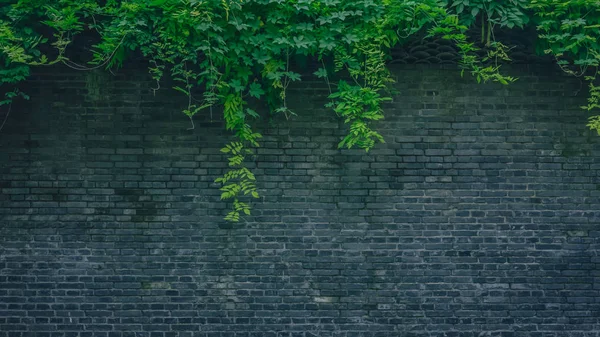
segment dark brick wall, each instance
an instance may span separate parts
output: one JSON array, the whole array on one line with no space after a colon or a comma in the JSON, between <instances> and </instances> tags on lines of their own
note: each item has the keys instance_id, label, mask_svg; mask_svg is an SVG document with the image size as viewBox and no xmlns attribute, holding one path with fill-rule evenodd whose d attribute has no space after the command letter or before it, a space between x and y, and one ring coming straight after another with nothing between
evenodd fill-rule
<instances>
[{"instance_id":1,"label":"dark brick wall","mask_svg":"<svg viewBox=\"0 0 600 337\"><path fill-rule=\"evenodd\" d=\"M333 113L323 108L325 86L309 81L290 91L291 105L299 115L288 122L283 117L263 118L256 126L266 134L253 164L262 192L251 217L233 226L221 220L229 205L219 201L219 190L213 181L227 166L218 149L229 139L217 110L196 119L195 131L180 110L183 98L166 89L153 94L144 72L112 75L56 70L36 75L26 88L33 98L14 107L0 135L0 337L41 336L167 337L318 336L600 336L600 156L599 137L585 129L587 114L578 108L585 100L585 88L579 82L545 69L512 68L521 80L510 86L482 85L452 69L404 66L395 69L400 93L388 107L386 120L377 124L387 142L368 152L335 149L345 129Z\"/></svg>"}]
</instances>

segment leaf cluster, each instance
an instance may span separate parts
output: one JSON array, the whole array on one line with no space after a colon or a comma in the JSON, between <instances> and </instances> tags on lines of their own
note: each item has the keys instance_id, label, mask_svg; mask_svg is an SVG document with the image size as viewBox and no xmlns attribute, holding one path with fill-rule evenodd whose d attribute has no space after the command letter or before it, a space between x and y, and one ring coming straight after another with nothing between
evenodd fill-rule
<instances>
[{"instance_id":1,"label":"leaf cluster","mask_svg":"<svg viewBox=\"0 0 600 337\"><path fill-rule=\"evenodd\" d=\"M182 111L195 129L194 116L222 105L226 128L236 138L221 150L228 156L229 169L215 181L221 185L222 200L232 200L232 209L225 219L239 222L241 215L250 213L250 204L241 200L259 197L254 175L244 164L259 144L262 135L253 128L254 121L267 113L285 115L288 119L295 114L287 105L287 87L303 78L291 66L291 59L299 57L312 58L323 65L313 74L326 82L330 90L329 107L349 125L349 133L339 141L338 147L370 149L384 140L372 124L384 119L383 105L392 98L391 86L394 81L385 67L391 48L422 32L452 41L459 48L462 71L472 74L478 82L492 81L507 84L517 79L500 73L500 63L508 59L508 47L494 39L494 27L524 27L534 18L546 51L556 56L565 68L574 73L573 66L583 72L598 67L600 14L599 0L176 0L55 0L7 0L0 4L0 85L5 93L0 105L10 104L17 95L26 96L13 86L26 79L31 67L60 63L78 70L102 68L113 70L125 66L127 58L140 55L147 60L149 74L156 83L154 90L158 90L166 73L176 82L173 88L186 103ZM78 63L69 57L74 39L81 34L92 37L86 63ZM480 56L481 45L469 40L466 32L477 24L481 25L487 56ZM586 75L590 83L589 110L598 108L600 92L593 76ZM258 101L267 102L269 111L257 111L251 108ZM590 121L590 127L600 129L599 118Z\"/></svg>"}]
</instances>

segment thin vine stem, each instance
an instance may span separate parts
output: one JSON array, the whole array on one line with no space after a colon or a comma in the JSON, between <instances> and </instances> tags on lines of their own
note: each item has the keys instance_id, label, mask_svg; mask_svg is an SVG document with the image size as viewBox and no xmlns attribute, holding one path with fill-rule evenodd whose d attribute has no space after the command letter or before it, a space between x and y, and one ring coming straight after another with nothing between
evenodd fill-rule
<instances>
[{"instance_id":1,"label":"thin vine stem","mask_svg":"<svg viewBox=\"0 0 600 337\"><path fill-rule=\"evenodd\" d=\"M2 130L7 121L8 117L10 114L12 106L12 102L11 101L8 105L8 108L4 118L3 122L0 126L0 131Z\"/></svg>"}]
</instances>

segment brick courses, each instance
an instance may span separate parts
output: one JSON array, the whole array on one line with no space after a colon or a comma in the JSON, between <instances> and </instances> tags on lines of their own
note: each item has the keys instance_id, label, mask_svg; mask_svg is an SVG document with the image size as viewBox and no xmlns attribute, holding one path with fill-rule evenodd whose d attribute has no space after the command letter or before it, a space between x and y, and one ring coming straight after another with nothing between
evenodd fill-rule
<instances>
[{"instance_id":1,"label":"brick courses","mask_svg":"<svg viewBox=\"0 0 600 337\"><path fill-rule=\"evenodd\" d=\"M325 107L327 86L310 78L289 91L290 106L299 115L287 121L281 116L263 117L256 126L265 135L256 157L250 159L261 193L250 217L235 225L222 221L229 205L219 200L220 190L212 181L226 169L226 160L218 150L229 140L218 110L197 117L194 131L181 111L183 97L165 88L154 95L143 71L112 75L49 69L35 75L24 88L33 99L15 104L0 137L0 337L144 337L475 336L600 336L600 137L586 128L585 91L576 80L542 68L513 66L509 71L521 79L508 87L492 84L481 85L450 67L395 65L399 94L386 107L386 119L375 124L387 141L370 151L336 149L347 128Z\"/></svg>"}]
</instances>

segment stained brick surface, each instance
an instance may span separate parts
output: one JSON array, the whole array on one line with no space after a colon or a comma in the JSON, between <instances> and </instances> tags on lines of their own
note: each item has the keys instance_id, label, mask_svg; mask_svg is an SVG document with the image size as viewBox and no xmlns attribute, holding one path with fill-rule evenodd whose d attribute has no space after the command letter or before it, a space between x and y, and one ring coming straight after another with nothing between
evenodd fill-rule
<instances>
[{"instance_id":1,"label":"stained brick surface","mask_svg":"<svg viewBox=\"0 0 600 337\"><path fill-rule=\"evenodd\" d=\"M15 105L0 136L0 337L43 336L157 337L328 336L600 336L600 138L585 128L587 114L577 107L586 101L579 82L546 69L512 68L520 80L511 86L482 85L450 68L402 66L394 68L399 93L386 108L386 119L376 124L387 140L367 154L359 150L338 150L336 146L346 130L334 113L323 108L327 87L310 79L289 91L290 105L298 115L287 122L283 116L263 117L256 125L265 135L256 157L250 159L261 188L261 199L254 204L253 215L234 225L221 220L229 205L220 201L218 187L212 182L227 166L219 148L229 139L217 110L196 118L194 131L180 109L185 99L166 89L152 94L152 84L142 72L115 76L53 69L35 76L24 89L33 96L30 102Z\"/></svg>"}]
</instances>

